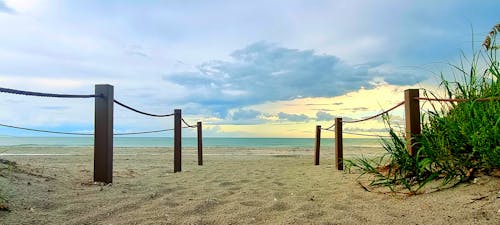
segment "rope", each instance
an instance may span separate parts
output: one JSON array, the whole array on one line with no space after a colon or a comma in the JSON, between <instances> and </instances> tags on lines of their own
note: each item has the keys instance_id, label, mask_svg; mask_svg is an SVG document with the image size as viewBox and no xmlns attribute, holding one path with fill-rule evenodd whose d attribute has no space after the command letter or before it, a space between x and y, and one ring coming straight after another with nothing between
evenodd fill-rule
<instances>
[{"instance_id":1,"label":"rope","mask_svg":"<svg viewBox=\"0 0 500 225\"><path fill-rule=\"evenodd\" d=\"M131 132L125 133L115 133L113 134L117 136L130 135L142 134L155 133L159 133L168 131L172 131L176 129L173 128L169 128L171 129L154 130L150 131ZM190 128L188 127L181 127L184 128Z\"/></svg>"},{"instance_id":2,"label":"rope","mask_svg":"<svg viewBox=\"0 0 500 225\"><path fill-rule=\"evenodd\" d=\"M334 127L335 127L335 123L332 124L332 125L327 128L320 128L323 130L329 130Z\"/></svg>"},{"instance_id":3,"label":"rope","mask_svg":"<svg viewBox=\"0 0 500 225\"><path fill-rule=\"evenodd\" d=\"M181 118L182 122L188 127L186 128L195 128L198 126L194 125L191 125L187 123L184 119L185 118Z\"/></svg>"},{"instance_id":4,"label":"rope","mask_svg":"<svg viewBox=\"0 0 500 225\"><path fill-rule=\"evenodd\" d=\"M136 132L122 133L115 133L114 135L118 136L129 135L144 134L153 133L157 133L169 131L175 130L172 128L170 129L157 130L147 131Z\"/></svg>"},{"instance_id":5,"label":"rope","mask_svg":"<svg viewBox=\"0 0 500 225\"><path fill-rule=\"evenodd\" d=\"M23 95L31 96L46 97L65 98L87 98L102 97L102 95L97 95L99 96L93 95L79 95L63 94L43 93L38 92L34 92L18 90L13 89L3 88L0 87L0 92L12 94Z\"/></svg>"},{"instance_id":6,"label":"rope","mask_svg":"<svg viewBox=\"0 0 500 225\"><path fill-rule=\"evenodd\" d=\"M93 133L82 133L64 132L54 131L44 130L28 128L19 127L10 125L0 124L0 126L6 127L23 130L39 132L48 133L58 134L73 135L93 135Z\"/></svg>"},{"instance_id":7,"label":"rope","mask_svg":"<svg viewBox=\"0 0 500 225\"><path fill-rule=\"evenodd\" d=\"M321 129L326 131L335 132L334 130L327 129L321 128Z\"/></svg>"},{"instance_id":8,"label":"rope","mask_svg":"<svg viewBox=\"0 0 500 225\"><path fill-rule=\"evenodd\" d=\"M343 121L343 123L354 123L366 121L380 116L389 112L404 104L406 102L404 101L401 102L391 108L380 113L373 116L368 117L363 119L350 121Z\"/></svg>"},{"instance_id":9,"label":"rope","mask_svg":"<svg viewBox=\"0 0 500 225\"><path fill-rule=\"evenodd\" d=\"M385 136L377 135L363 134L359 133L347 132L344 131L343 133L354 135L362 136L377 137L392 137L390 136Z\"/></svg>"},{"instance_id":10,"label":"rope","mask_svg":"<svg viewBox=\"0 0 500 225\"><path fill-rule=\"evenodd\" d=\"M0 126L17 129L31 131L47 133L59 134L72 135L83 135L87 136L94 135L93 133L83 133L69 132L65 132L53 131L36 129L28 128L21 127L3 124L0 124ZM114 133L114 135L118 136L129 135L144 134L153 133L157 133L175 130L172 128L170 129L155 130L147 131L132 132L124 133ZM190 128L188 127L181 127L184 128Z\"/></svg>"},{"instance_id":11,"label":"rope","mask_svg":"<svg viewBox=\"0 0 500 225\"><path fill-rule=\"evenodd\" d=\"M122 103L117 100L114 100L115 103L121 106L137 113L149 116L156 117L167 117L175 115L173 114L152 114L141 111L133 108Z\"/></svg>"},{"instance_id":12,"label":"rope","mask_svg":"<svg viewBox=\"0 0 500 225\"><path fill-rule=\"evenodd\" d=\"M453 102L463 102L470 101L467 99L447 99L429 98L416 97L413 99L418 100L436 101ZM481 98L473 100L474 101L482 102L491 101L496 101L500 100L500 97L492 97L490 98Z\"/></svg>"}]
</instances>

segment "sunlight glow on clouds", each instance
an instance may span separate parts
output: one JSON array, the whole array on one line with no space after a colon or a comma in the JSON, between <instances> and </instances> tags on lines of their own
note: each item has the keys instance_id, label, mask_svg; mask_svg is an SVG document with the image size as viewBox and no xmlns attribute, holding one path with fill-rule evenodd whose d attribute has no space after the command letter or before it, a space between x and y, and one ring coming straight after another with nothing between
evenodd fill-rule
<instances>
[{"instance_id":1,"label":"sunlight glow on clouds","mask_svg":"<svg viewBox=\"0 0 500 225\"><path fill-rule=\"evenodd\" d=\"M362 118L400 101L404 88L417 87L435 87L437 83L429 80L433 75L446 69L449 62L456 62L461 50L470 54L471 37L481 41L485 33L498 19L498 13L491 9L500 8L500 2L487 0L480 3L465 0L421 1L404 2L396 0L378 1L307 1L303 0L253 1L130 1L0 0L0 87L59 93L93 94L94 84L107 83L115 85L115 98L150 113L166 113L181 107L185 116L192 121L200 120L205 122L208 136L276 136L311 137L315 124L328 125L336 115L346 118ZM93 130L92 101L77 102L30 98L0 94L0 122L41 128L54 127L69 130ZM122 131L152 130L170 128L173 121L146 118L116 107L116 129ZM372 121L357 127L345 127L352 130L377 131L383 128L381 121ZM0 127L0 135L12 131ZM396 120L402 120L401 113L395 111Z\"/></svg>"},{"instance_id":2,"label":"sunlight glow on clouds","mask_svg":"<svg viewBox=\"0 0 500 225\"><path fill-rule=\"evenodd\" d=\"M262 103L268 101L275 101L309 97L315 97L338 96L362 87L372 87L374 77L391 84L414 84L427 78L422 74L409 74L372 72L373 65L366 65L351 66L344 63L337 57L328 55L317 55L311 50L303 50L291 49L264 42L258 42L231 53L233 61L216 61L205 63L199 66L199 72L176 73L165 75L164 80L182 85L193 91L191 97L185 100L192 102L197 102L208 108L215 106L218 114L222 116L226 116L227 110L235 107ZM282 118L297 120L304 117L290 117L282 113ZM226 109L218 107L222 101L226 105ZM200 96L199 91L206 94Z\"/></svg>"}]
</instances>

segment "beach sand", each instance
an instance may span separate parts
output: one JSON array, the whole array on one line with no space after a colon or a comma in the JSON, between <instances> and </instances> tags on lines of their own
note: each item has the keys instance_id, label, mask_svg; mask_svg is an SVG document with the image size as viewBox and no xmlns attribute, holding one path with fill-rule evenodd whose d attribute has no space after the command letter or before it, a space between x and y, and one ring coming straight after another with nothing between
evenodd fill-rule
<instances>
[{"instance_id":1,"label":"beach sand","mask_svg":"<svg viewBox=\"0 0 500 225\"><path fill-rule=\"evenodd\" d=\"M500 178L486 176L480 177L473 183L459 185L455 188L414 196L365 191L358 183L359 172L353 171L349 173L337 171L333 164L332 150L322 149L321 165L314 167L311 149L205 148L204 166L197 166L195 148L183 149L183 172L173 173L172 148L116 148L114 159L114 178L112 186L92 183L93 169L93 149L86 147L58 148L2 147L0 158L15 161L19 169L13 170L4 169L0 174L0 192L7 197L10 212L0 211L0 224L500 224ZM11 155L15 154L54 153L57 155ZM345 152L359 152L346 149ZM346 153L346 158L354 156Z\"/></svg>"}]
</instances>

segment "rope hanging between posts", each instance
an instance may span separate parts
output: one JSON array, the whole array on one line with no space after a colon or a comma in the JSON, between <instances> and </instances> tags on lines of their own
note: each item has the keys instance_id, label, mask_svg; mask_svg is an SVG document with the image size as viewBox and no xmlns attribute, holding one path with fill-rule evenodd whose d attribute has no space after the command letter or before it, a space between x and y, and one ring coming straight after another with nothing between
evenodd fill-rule
<instances>
[{"instance_id":1,"label":"rope hanging between posts","mask_svg":"<svg viewBox=\"0 0 500 225\"><path fill-rule=\"evenodd\" d=\"M335 127L335 123L330 126L326 128L320 128L323 130L331 131L333 130L329 130L334 127Z\"/></svg>"},{"instance_id":2,"label":"rope hanging between posts","mask_svg":"<svg viewBox=\"0 0 500 225\"><path fill-rule=\"evenodd\" d=\"M6 127L23 130L38 132L49 133L57 134L74 135L87 135L85 136L95 135L92 133L81 133L67 132L53 131L37 129L27 128L15 126L3 124L0 124L0 126Z\"/></svg>"},{"instance_id":3,"label":"rope hanging between posts","mask_svg":"<svg viewBox=\"0 0 500 225\"><path fill-rule=\"evenodd\" d=\"M188 127L182 127L185 128L195 128L198 126L194 125L191 125L187 123L184 119L185 118L181 118L181 121Z\"/></svg>"},{"instance_id":4,"label":"rope hanging between posts","mask_svg":"<svg viewBox=\"0 0 500 225\"><path fill-rule=\"evenodd\" d=\"M475 101L480 102L495 101L499 101L500 99L500 97L499 97L481 98L472 100L466 99L447 99L429 98L416 97L413 99L418 100L434 101L447 102L458 102Z\"/></svg>"},{"instance_id":5,"label":"rope hanging between posts","mask_svg":"<svg viewBox=\"0 0 500 225\"><path fill-rule=\"evenodd\" d=\"M70 135L74 135L91 136L95 134L91 133L84 133L70 132L54 131L37 129L21 127L11 125L1 124L0 125L1 126L15 129L24 130L38 132L46 133L61 134ZM112 134L118 136L131 135L144 134L165 132L175 130L173 129L164 129L160 130L142 131L135 132L119 133L117 133ZM185 128L189 128L187 127L182 127Z\"/></svg>"},{"instance_id":6,"label":"rope hanging between posts","mask_svg":"<svg viewBox=\"0 0 500 225\"><path fill-rule=\"evenodd\" d=\"M0 86L0 92L12 94L23 95L30 96L45 97L64 98L91 98L100 97L102 96L90 95L82 95L64 94L60 94L46 93L36 92L17 90L16 89L2 88Z\"/></svg>"},{"instance_id":7,"label":"rope hanging between posts","mask_svg":"<svg viewBox=\"0 0 500 225\"><path fill-rule=\"evenodd\" d=\"M343 123L354 123L363 122L368 120L373 119L380 116L385 114L397 108L405 103L405 101L403 101L399 103L391 108L380 113L369 117L357 120L347 121L343 121Z\"/></svg>"},{"instance_id":8,"label":"rope hanging between posts","mask_svg":"<svg viewBox=\"0 0 500 225\"><path fill-rule=\"evenodd\" d=\"M168 129L157 130L147 131L132 132L122 133L115 133L113 134L117 136L132 135L143 134L156 133L160 133L169 131L173 131L174 129L175 128L172 128ZM187 127L181 127L184 128L189 128Z\"/></svg>"},{"instance_id":9,"label":"rope hanging between posts","mask_svg":"<svg viewBox=\"0 0 500 225\"><path fill-rule=\"evenodd\" d=\"M122 103L117 100L113 100L115 103L121 106L137 113L149 116L156 117L167 117L175 115L173 114L153 114L144 112L131 107L126 105Z\"/></svg>"},{"instance_id":10,"label":"rope hanging between posts","mask_svg":"<svg viewBox=\"0 0 500 225\"><path fill-rule=\"evenodd\" d=\"M372 119L373 119L389 112L395 109L404 104L404 100L393 107L380 113L373 116L372 116L365 118L357 120L349 121L343 121L343 123L354 123L366 121ZM323 130L330 131L334 132L330 129L336 126L334 122L332 125L326 128L320 128Z\"/></svg>"},{"instance_id":11,"label":"rope hanging between posts","mask_svg":"<svg viewBox=\"0 0 500 225\"><path fill-rule=\"evenodd\" d=\"M131 135L144 134L155 133L159 133L169 131L175 130L173 129L163 129L161 130L144 131L139 132L135 132L121 133L114 133L114 135L120 136L127 135Z\"/></svg>"},{"instance_id":12,"label":"rope hanging between posts","mask_svg":"<svg viewBox=\"0 0 500 225\"><path fill-rule=\"evenodd\" d=\"M349 132L343 131L343 133L348 134L360 136L375 137L386 137L388 138L392 136L373 135L367 134L363 134L359 133Z\"/></svg>"}]
</instances>

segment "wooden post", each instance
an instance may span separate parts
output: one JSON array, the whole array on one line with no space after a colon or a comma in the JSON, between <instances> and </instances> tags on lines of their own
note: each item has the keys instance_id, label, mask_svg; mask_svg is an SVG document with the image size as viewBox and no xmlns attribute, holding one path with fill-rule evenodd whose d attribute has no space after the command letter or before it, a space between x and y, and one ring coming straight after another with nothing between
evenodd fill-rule
<instances>
[{"instance_id":1,"label":"wooden post","mask_svg":"<svg viewBox=\"0 0 500 225\"><path fill-rule=\"evenodd\" d=\"M408 89L404 91L405 95L405 114L406 126L405 133L407 144L407 149L411 156L415 156L419 146L415 146L415 137L421 134L420 118L420 114L419 99L414 99L419 97L419 89Z\"/></svg>"},{"instance_id":2,"label":"wooden post","mask_svg":"<svg viewBox=\"0 0 500 225\"><path fill-rule=\"evenodd\" d=\"M197 131L198 149L198 165L203 165L203 160L202 145L203 147L202 140L202 122L197 122Z\"/></svg>"},{"instance_id":3,"label":"wooden post","mask_svg":"<svg viewBox=\"0 0 500 225\"><path fill-rule=\"evenodd\" d=\"M322 126L318 125L316 127L316 132L315 149L315 165L319 165L320 163L320 151L321 133L321 127Z\"/></svg>"},{"instance_id":4,"label":"wooden post","mask_svg":"<svg viewBox=\"0 0 500 225\"><path fill-rule=\"evenodd\" d=\"M102 85L95 85L95 108L94 153L94 182L112 183L113 171L113 115L114 93L113 86L106 84Z\"/></svg>"},{"instance_id":5,"label":"wooden post","mask_svg":"<svg viewBox=\"0 0 500 225\"><path fill-rule=\"evenodd\" d=\"M336 118L335 121L335 160L337 167L338 170L343 170L343 148L342 129L342 118Z\"/></svg>"},{"instance_id":6,"label":"wooden post","mask_svg":"<svg viewBox=\"0 0 500 225\"><path fill-rule=\"evenodd\" d=\"M181 147L182 149L181 143L182 135L181 137L182 126L181 121L182 117L181 113L181 109L175 109L174 112L174 172L181 172L181 151L182 153Z\"/></svg>"}]
</instances>

